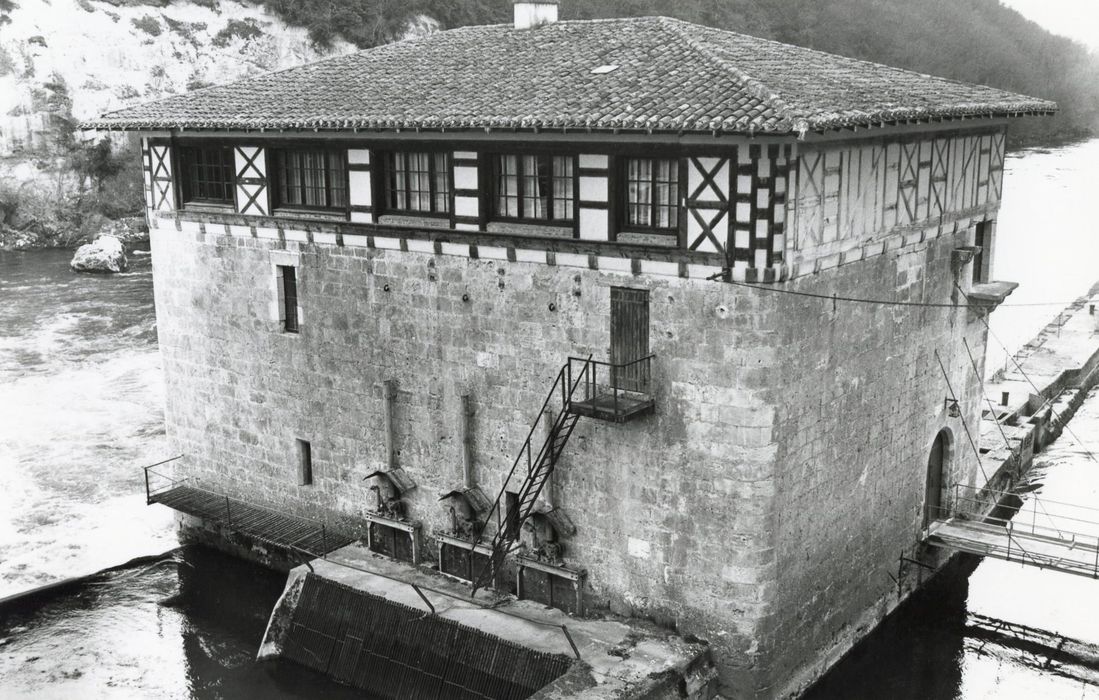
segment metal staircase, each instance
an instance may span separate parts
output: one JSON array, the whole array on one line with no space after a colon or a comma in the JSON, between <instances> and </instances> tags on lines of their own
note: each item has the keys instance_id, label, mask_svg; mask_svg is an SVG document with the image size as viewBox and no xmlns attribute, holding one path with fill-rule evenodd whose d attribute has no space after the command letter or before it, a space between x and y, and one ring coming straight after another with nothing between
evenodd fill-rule
<instances>
[{"instance_id":1,"label":"metal staircase","mask_svg":"<svg viewBox=\"0 0 1099 700\"><path fill-rule=\"evenodd\" d=\"M496 516L496 530L490 545L491 555L474 579L472 595L493 581L506 556L518 540L522 526L534 511L538 498L554 469L580 416L571 410L573 393L587 377L591 363L590 356L574 378L572 360L561 368L551 389L491 509L480 527L475 542L480 542L490 521ZM555 417L551 429L537 452L533 449L536 431L546 410L553 410ZM512 479L517 477L522 476L515 513L503 513L502 504ZM525 461L525 473L519 470Z\"/></svg>"}]
</instances>

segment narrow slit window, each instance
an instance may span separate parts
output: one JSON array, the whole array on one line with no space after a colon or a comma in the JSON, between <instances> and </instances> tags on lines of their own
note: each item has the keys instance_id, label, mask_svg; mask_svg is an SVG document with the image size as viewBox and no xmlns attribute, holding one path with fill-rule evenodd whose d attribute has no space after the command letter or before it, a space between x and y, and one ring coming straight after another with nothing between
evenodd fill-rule
<instances>
[{"instance_id":1,"label":"narrow slit window","mask_svg":"<svg viewBox=\"0 0 1099 700\"><path fill-rule=\"evenodd\" d=\"M975 231L975 245L978 249L973 259L972 266L972 283L977 284L987 282L988 276L985 269L985 260L991 258L987 253L987 249L990 244L991 237L989 234L991 227L991 222L985 221L978 224Z\"/></svg>"},{"instance_id":2,"label":"narrow slit window","mask_svg":"<svg viewBox=\"0 0 1099 700\"><path fill-rule=\"evenodd\" d=\"M509 540L513 540L519 537L520 520L519 505L519 494L514 492L507 491L505 494L505 532Z\"/></svg>"},{"instance_id":3,"label":"narrow slit window","mask_svg":"<svg viewBox=\"0 0 1099 700\"><path fill-rule=\"evenodd\" d=\"M291 333L298 333L300 329L298 310L298 297L296 273L296 268L292 266L279 266L281 300L281 319L284 332Z\"/></svg>"},{"instance_id":4,"label":"narrow slit window","mask_svg":"<svg viewBox=\"0 0 1099 700\"><path fill-rule=\"evenodd\" d=\"M303 486L308 486L313 484L313 472L311 450L311 443L308 441L297 439L297 446L299 465L299 483Z\"/></svg>"}]
</instances>

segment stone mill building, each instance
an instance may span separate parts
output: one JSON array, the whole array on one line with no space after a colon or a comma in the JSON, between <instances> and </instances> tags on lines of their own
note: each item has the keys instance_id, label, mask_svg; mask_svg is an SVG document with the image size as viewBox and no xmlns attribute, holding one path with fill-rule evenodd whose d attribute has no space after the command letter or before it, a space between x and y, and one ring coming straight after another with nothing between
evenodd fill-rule
<instances>
[{"instance_id":1,"label":"stone mill building","mask_svg":"<svg viewBox=\"0 0 1099 700\"><path fill-rule=\"evenodd\" d=\"M966 347L983 369L987 316L1014 286L990 281L1008 122L1018 116L1053 112L1053 103L664 18L558 21L555 2L518 2L515 24L445 31L110 113L87 127L141 132L160 344L167 383L166 423L178 474L215 493L323 521L363 537L376 555L547 603L580 617L609 613L644 619L708 642L725 697L773 698L799 694L927 576L905 559L941 564L920 546L924 522L956 483L981 486L977 460L964 441L981 414L980 386Z\"/></svg>"}]
</instances>

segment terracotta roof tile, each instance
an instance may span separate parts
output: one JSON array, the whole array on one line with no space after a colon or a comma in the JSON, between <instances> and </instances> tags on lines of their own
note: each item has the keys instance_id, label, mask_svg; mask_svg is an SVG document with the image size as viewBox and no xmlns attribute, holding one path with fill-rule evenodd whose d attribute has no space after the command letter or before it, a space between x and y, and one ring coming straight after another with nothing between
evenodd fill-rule
<instances>
[{"instance_id":1,"label":"terracotta roof tile","mask_svg":"<svg viewBox=\"0 0 1099 700\"><path fill-rule=\"evenodd\" d=\"M798 133L907 119L1053 112L1055 103L665 18L646 18L561 22L528 30L515 30L509 25L466 27L366 50L112 112L85 124L85 128L114 129L483 129L610 129L710 132ZM598 75L592 69L612 65L618 68Z\"/></svg>"}]
</instances>

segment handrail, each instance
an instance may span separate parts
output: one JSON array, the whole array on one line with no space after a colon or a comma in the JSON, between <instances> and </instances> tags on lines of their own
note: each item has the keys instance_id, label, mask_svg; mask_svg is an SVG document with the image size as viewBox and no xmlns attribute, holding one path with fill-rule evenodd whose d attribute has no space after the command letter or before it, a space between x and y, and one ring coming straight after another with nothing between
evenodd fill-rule
<instances>
[{"instance_id":1,"label":"handrail","mask_svg":"<svg viewBox=\"0 0 1099 700\"><path fill-rule=\"evenodd\" d=\"M1033 498L1038 501L1038 498L1027 493L1018 493L1011 491L1005 491L989 490L963 484L954 484L954 489L965 489L976 492L979 494L987 490L990 496L996 496L999 501L1006 497L1014 497L1024 500ZM1093 511L1099 514L1099 508L1043 498L1040 498L1041 502L1045 504L1050 504L1061 505L1083 510Z\"/></svg>"},{"instance_id":2,"label":"handrail","mask_svg":"<svg viewBox=\"0 0 1099 700\"><path fill-rule=\"evenodd\" d=\"M655 352L644 357L639 358L627 362L619 363L614 363L607 361L601 361L593 360L590 356L587 358L571 356L568 358L570 362L574 361L579 362L602 366L618 368L623 368L644 362L650 361L656 357Z\"/></svg>"},{"instance_id":3,"label":"handrail","mask_svg":"<svg viewBox=\"0 0 1099 700\"><path fill-rule=\"evenodd\" d=\"M187 479L176 479L161 473L154 471L154 468L180 459L185 456L181 454L174 457L163 460L147 466L143 467L145 481L147 505L151 504L153 495L160 493ZM150 474L168 480L169 486L157 489L151 488Z\"/></svg>"},{"instance_id":4,"label":"handrail","mask_svg":"<svg viewBox=\"0 0 1099 700\"><path fill-rule=\"evenodd\" d=\"M573 362L582 362L588 379L585 383L584 396L586 401L592 401L597 398L598 386L608 386L614 414L619 415L619 394L623 391L647 392L651 378L651 364L656 355L650 354L647 356L619 363L592 360L591 358L569 357L567 365L570 375ZM609 368L610 379L609 383L599 381L599 367ZM642 365L642 369L634 370L637 376L627 376L623 382L623 374L631 375L630 369ZM623 387L627 382L630 386Z\"/></svg>"}]
</instances>

